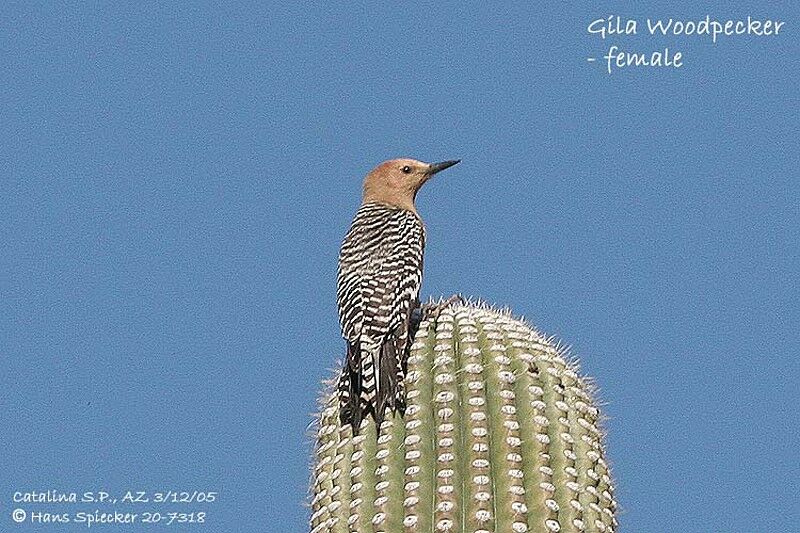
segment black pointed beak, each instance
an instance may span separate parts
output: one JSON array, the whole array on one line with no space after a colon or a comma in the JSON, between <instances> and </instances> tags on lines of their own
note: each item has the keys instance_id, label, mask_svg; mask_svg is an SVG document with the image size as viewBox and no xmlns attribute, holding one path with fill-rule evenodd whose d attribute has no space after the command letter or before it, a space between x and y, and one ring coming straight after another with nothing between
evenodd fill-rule
<instances>
[{"instance_id":1,"label":"black pointed beak","mask_svg":"<svg viewBox=\"0 0 800 533\"><path fill-rule=\"evenodd\" d=\"M431 164L428 172L429 176L431 176L454 165L458 164L461 160L449 160L444 162L434 163Z\"/></svg>"}]
</instances>

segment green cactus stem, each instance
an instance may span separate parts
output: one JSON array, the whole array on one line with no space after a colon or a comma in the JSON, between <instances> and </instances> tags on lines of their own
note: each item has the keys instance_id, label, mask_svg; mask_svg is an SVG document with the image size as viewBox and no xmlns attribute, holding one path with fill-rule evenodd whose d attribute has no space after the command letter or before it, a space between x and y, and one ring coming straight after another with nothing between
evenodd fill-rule
<instances>
[{"instance_id":1,"label":"green cactus stem","mask_svg":"<svg viewBox=\"0 0 800 533\"><path fill-rule=\"evenodd\" d=\"M468 303L446 307L435 322L422 321L411 346L406 384L408 406L404 416L387 416L377 437L373 419L364 420L359 436L353 437L350 427L340 427L335 389L328 387L321 400L311 491L311 531L344 533L453 532L485 533L582 531L612 533L616 528L616 505L592 389L555 344L518 319L482 305Z\"/></svg>"}]
</instances>

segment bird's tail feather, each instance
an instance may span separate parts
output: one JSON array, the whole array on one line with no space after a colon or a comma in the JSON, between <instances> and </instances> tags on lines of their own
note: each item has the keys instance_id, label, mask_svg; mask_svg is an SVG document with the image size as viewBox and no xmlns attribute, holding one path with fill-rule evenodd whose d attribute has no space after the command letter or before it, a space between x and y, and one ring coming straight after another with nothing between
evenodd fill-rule
<instances>
[{"instance_id":1,"label":"bird's tail feather","mask_svg":"<svg viewBox=\"0 0 800 533\"><path fill-rule=\"evenodd\" d=\"M401 362L403 342L399 337L390 336L384 341L380 351L380 358L379 385L376 392L375 405L375 414L376 424L380 427L384 417L387 406L393 411L400 409L403 413L405 400L404 387L404 373Z\"/></svg>"},{"instance_id":2,"label":"bird's tail feather","mask_svg":"<svg viewBox=\"0 0 800 533\"><path fill-rule=\"evenodd\" d=\"M339 381L340 419L342 425L351 424L354 435L358 433L363 419L371 412L378 428L383 421L387 406L393 411L399 410L404 414L405 404L403 350L406 343L404 338L389 335L379 347L367 351L373 353L367 357L358 343L348 343L348 356Z\"/></svg>"},{"instance_id":3,"label":"bird's tail feather","mask_svg":"<svg viewBox=\"0 0 800 533\"><path fill-rule=\"evenodd\" d=\"M353 429L353 433L357 434L360 427L363 416L363 412L361 403L362 383L361 358L360 349L358 343L354 343L348 342L347 359L342 371L339 382L340 421L342 425L350 424Z\"/></svg>"}]
</instances>

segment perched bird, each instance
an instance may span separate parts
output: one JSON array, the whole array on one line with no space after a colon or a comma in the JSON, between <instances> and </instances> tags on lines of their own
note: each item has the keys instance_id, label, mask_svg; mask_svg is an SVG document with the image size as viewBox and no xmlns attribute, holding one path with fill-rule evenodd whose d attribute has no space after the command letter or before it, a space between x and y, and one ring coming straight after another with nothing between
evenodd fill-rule
<instances>
[{"instance_id":1,"label":"perched bird","mask_svg":"<svg viewBox=\"0 0 800 533\"><path fill-rule=\"evenodd\" d=\"M403 387L406 351L412 312L419 306L419 293L422 276L425 230L423 223L415 207L415 198L421 187L435 174L458 163L454 160L431 164L409 159L395 159L380 164L366 176L363 188L363 201L342 244L338 265L337 302L342 334L347 343L347 356L339 382L340 418L343 425L350 424L356 434L365 416L372 413L379 428L387 408L404 412L405 394Z\"/></svg>"}]
</instances>

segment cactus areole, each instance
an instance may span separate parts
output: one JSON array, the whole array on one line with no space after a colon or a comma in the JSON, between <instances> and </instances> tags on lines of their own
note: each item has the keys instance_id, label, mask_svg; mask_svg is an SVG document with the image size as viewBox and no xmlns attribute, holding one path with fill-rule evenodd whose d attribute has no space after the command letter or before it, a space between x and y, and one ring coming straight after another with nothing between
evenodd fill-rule
<instances>
[{"instance_id":1,"label":"cactus areole","mask_svg":"<svg viewBox=\"0 0 800 533\"><path fill-rule=\"evenodd\" d=\"M407 408L404 416L387 414L378 434L373 419L365 419L357 436L339 422L338 401L333 387L325 392L318 421L311 493L311 532L429 532L480 533L584 531L614 532L617 527L612 483L603 445L603 436L590 385L578 374L576 365L567 361L560 349L521 320L481 305L466 304L447 307L436 320L421 322L409 354L406 380Z\"/></svg>"}]
</instances>

